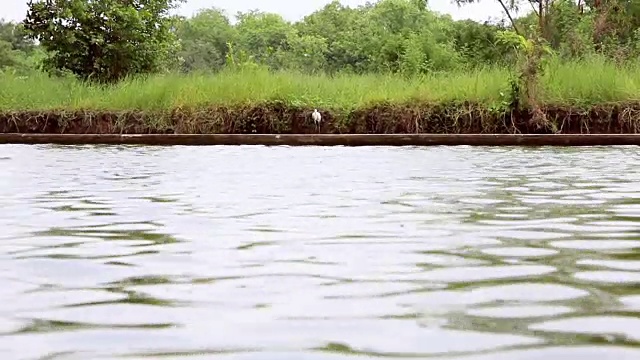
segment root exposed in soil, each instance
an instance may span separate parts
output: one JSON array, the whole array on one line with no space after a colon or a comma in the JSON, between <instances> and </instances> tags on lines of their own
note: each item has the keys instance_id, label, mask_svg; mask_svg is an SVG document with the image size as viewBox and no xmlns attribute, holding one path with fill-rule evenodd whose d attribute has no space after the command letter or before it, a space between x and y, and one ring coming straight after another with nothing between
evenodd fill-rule
<instances>
[{"instance_id":1,"label":"root exposed in soil","mask_svg":"<svg viewBox=\"0 0 640 360\"><path fill-rule=\"evenodd\" d=\"M533 111L495 111L481 105L472 103L442 104L389 104L384 103L347 112L319 109L324 117L320 133L339 134L381 134L424 133L447 134L613 134L620 133L627 134L640 133L640 103L607 104L585 108L571 107L541 107L535 111L542 111L543 115ZM313 109L294 107L278 102L257 105L229 107L216 106L199 108L177 108L170 111L147 112L137 111L24 111L0 112L0 133L97 134L249 134L301 134L317 132L310 115Z\"/></svg>"}]
</instances>

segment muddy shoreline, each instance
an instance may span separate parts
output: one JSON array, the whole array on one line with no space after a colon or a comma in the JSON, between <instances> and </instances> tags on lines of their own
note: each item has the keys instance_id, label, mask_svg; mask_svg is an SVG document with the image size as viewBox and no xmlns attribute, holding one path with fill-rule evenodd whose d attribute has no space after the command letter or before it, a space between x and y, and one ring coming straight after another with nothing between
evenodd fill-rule
<instances>
[{"instance_id":1,"label":"muddy shoreline","mask_svg":"<svg viewBox=\"0 0 640 360\"><path fill-rule=\"evenodd\" d=\"M534 111L493 111L477 104L464 103L451 105L426 105L422 104L402 105L382 104L346 112L322 110L323 124L320 132L324 134L565 134L640 134L640 103L603 105L586 108L570 107L547 107L541 109L543 116L534 116ZM316 130L310 116L312 109L287 106L276 102L258 106L214 107L185 109L181 108L168 111L64 111L10 111L0 112L0 133L29 134L314 134Z\"/></svg>"},{"instance_id":2,"label":"muddy shoreline","mask_svg":"<svg viewBox=\"0 0 640 360\"><path fill-rule=\"evenodd\" d=\"M143 145L164 146L185 145L189 146L206 145L253 145L276 146L458 146L462 145L473 146L595 146L630 145L640 146L640 134L0 134L0 144L45 144L68 145Z\"/></svg>"}]
</instances>

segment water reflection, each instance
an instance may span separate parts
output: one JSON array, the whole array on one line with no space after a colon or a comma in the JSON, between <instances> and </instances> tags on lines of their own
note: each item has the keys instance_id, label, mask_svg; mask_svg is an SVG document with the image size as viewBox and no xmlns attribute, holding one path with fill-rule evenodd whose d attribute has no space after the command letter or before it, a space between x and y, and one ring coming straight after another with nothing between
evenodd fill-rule
<instances>
[{"instance_id":1,"label":"water reflection","mask_svg":"<svg viewBox=\"0 0 640 360\"><path fill-rule=\"evenodd\" d=\"M628 360L639 356L640 266L640 158L636 147L563 149L539 148L319 148L255 147L3 146L0 161L0 228L0 353L10 358L126 358L195 355L239 359L335 359L365 355L389 358L506 359L573 358L600 359L605 355Z\"/></svg>"}]
</instances>

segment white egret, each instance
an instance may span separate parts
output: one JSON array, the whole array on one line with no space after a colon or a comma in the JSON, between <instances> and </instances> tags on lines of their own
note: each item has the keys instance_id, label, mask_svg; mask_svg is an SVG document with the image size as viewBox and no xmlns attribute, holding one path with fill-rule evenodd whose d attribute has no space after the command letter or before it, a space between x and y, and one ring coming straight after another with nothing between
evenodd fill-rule
<instances>
[{"instance_id":1,"label":"white egret","mask_svg":"<svg viewBox=\"0 0 640 360\"><path fill-rule=\"evenodd\" d=\"M322 118L321 114L316 110L318 109L314 109L314 111L312 114L312 118L319 134L320 130Z\"/></svg>"}]
</instances>

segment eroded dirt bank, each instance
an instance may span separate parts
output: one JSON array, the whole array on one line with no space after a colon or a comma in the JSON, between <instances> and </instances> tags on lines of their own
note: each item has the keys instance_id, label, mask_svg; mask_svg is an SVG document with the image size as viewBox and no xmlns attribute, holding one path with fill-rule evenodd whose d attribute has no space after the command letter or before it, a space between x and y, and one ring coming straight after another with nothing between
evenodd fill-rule
<instances>
[{"instance_id":1,"label":"eroded dirt bank","mask_svg":"<svg viewBox=\"0 0 640 360\"><path fill-rule=\"evenodd\" d=\"M550 134L554 133L575 134L631 134L640 133L640 103L605 105L587 108L551 107L541 109L544 116L534 116L533 111L491 111L479 105L467 103L451 105L396 105L382 104L348 112L321 110L323 115L322 133L335 134L395 134L418 133L453 134ZM122 111L49 111L43 112L27 111L0 112L0 133L97 134L301 134L317 132L310 117L311 109L287 106L282 104L272 103L258 106L216 107L193 109L176 109L164 112Z\"/></svg>"}]
</instances>

